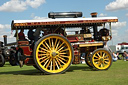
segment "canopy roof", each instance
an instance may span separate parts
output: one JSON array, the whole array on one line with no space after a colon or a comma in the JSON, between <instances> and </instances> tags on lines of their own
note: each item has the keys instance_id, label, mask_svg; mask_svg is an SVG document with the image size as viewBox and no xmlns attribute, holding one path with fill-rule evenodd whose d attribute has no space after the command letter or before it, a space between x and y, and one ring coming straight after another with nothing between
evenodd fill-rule
<instances>
[{"instance_id":1,"label":"canopy roof","mask_svg":"<svg viewBox=\"0 0 128 85\"><path fill-rule=\"evenodd\" d=\"M111 22L118 22L118 18L116 17L98 17L94 18L61 18L53 19L49 18L40 20L14 20L12 21L12 25L11 29L13 30L20 29L28 29L32 28L35 29L39 27L46 28L54 28L59 26L62 27L77 27L88 26L92 25L93 26L95 24L100 25L104 23Z\"/></svg>"}]
</instances>

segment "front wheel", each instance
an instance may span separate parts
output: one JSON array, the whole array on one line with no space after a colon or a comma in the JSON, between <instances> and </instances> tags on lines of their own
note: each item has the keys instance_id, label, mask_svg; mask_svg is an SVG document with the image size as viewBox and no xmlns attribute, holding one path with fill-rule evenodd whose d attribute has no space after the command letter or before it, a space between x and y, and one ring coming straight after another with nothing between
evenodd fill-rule
<instances>
[{"instance_id":1,"label":"front wheel","mask_svg":"<svg viewBox=\"0 0 128 85\"><path fill-rule=\"evenodd\" d=\"M70 66L73 60L74 55L73 54L73 49L69 41L64 37L60 35L56 34L51 34L47 35L38 40L35 45L34 52L34 60L37 67L43 72L47 74L57 74L65 72Z\"/></svg>"},{"instance_id":2,"label":"front wheel","mask_svg":"<svg viewBox=\"0 0 128 85\"><path fill-rule=\"evenodd\" d=\"M0 67L3 67L5 63L5 60L2 54L0 54Z\"/></svg>"},{"instance_id":3,"label":"front wheel","mask_svg":"<svg viewBox=\"0 0 128 85\"><path fill-rule=\"evenodd\" d=\"M112 58L111 53L107 50L103 48L101 48L96 50L92 53L91 60L92 66L97 70L106 70L111 66L112 62Z\"/></svg>"},{"instance_id":4,"label":"front wheel","mask_svg":"<svg viewBox=\"0 0 128 85\"><path fill-rule=\"evenodd\" d=\"M9 61L10 65L15 66L17 65L17 61L15 55L16 57L15 52L11 52L10 55L10 57Z\"/></svg>"}]
</instances>

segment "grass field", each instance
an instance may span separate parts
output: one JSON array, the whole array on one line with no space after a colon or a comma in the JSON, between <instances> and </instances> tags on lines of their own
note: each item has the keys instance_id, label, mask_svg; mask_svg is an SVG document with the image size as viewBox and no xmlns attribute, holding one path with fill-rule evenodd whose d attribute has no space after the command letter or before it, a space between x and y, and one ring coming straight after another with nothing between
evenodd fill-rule
<instances>
[{"instance_id":1,"label":"grass field","mask_svg":"<svg viewBox=\"0 0 128 85\"><path fill-rule=\"evenodd\" d=\"M85 64L72 65L69 70L65 73L64 74L50 75L45 75L31 66L25 66L25 64L23 68L21 68L18 66L10 66L7 62L6 65L4 67L0 67L0 85L128 85L128 61L118 60L117 62L113 62L112 66L106 71L94 71L91 69Z\"/></svg>"}]
</instances>

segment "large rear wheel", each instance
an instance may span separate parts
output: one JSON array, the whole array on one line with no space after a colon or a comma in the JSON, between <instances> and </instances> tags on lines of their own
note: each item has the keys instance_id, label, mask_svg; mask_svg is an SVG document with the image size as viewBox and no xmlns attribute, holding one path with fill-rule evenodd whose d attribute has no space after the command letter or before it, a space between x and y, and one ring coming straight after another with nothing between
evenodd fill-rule
<instances>
[{"instance_id":1,"label":"large rear wheel","mask_svg":"<svg viewBox=\"0 0 128 85\"><path fill-rule=\"evenodd\" d=\"M34 60L36 65L41 71L46 73L47 74L56 74L65 72L70 66L73 60L73 49L69 41L64 37L60 35L56 34L50 34L48 35L47 35L38 40L35 45L34 52Z\"/></svg>"},{"instance_id":2,"label":"large rear wheel","mask_svg":"<svg viewBox=\"0 0 128 85\"><path fill-rule=\"evenodd\" d=\"M92 53L91 60L92 66L97 70L106 70L111 66L112 62L112 57L110 52L103 48L101 48L96 50Z\"/></svg>"}]
</instances>

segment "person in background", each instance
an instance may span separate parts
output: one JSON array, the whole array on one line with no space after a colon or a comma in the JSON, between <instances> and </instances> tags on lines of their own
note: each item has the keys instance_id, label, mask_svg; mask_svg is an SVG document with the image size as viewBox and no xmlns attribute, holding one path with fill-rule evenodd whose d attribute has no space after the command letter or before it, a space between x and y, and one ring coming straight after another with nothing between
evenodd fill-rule
<instances>
[{"instance_id":1,"label":"person in background","mask_svg":"<svg viewBox=\"0 0 128 85\"><path fill-rule=\"evenodd\" d=\"M24 33L24 29L21 29L19 33L18 34L19 40L26 40L25 37Z\"/></svg>"},{"instance_id":2,"label":"person in background","mask_svg":"<svg viewBox=\"0 0 128 85\"><path fill-rule=\"evenodd\" d=\"M124 56L126 60L123 61L128 61L128 53L127 55L126 51L124 51Z\"/></svg>"},{"instance_id":3,"label":"person in background","mask_svg":"<svg viewBox=\"0 0 128 85\"><path fill-rule=\"evenodd\" d=\"M113 52L112 54L112 58L114 62L118 60L118 59L117 55Z\"/></svg>"},{"instance_id":4,"label":"person in background","mask_svg":"<svg viewBox=\"0 0 128 85\"><path fill-rule=\"evenodd\" d=\"M34 39L34 34L33 36L34 32L32 28L30 28L30 31L29 29L27 36L28 34L28 39L31 40L31 43Z\"/></svg>"},{"instance_id":5,"label":"person in background","mask_svg":"<svg viewBox=\"0 0 128 85\"><path fill-rule=\"evenodd\" d=\"M41 33L42 28L38 27L40 28L36 28L34 35L33 33L34 37L34 42L38 41L39 38Z\"/></svg>"},{"instance_id":6,"label":"person in background","mask_svg":"<svg viewBox=\"0 0 128 85\"><path fill-rule=\"evenodd\" d=\"M119 53L118 52L116 53L118 60L121 60L120 56L119 58Z\"/></svg>"}]
</instances>

